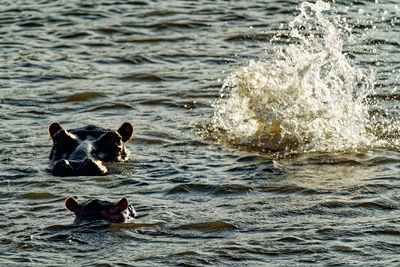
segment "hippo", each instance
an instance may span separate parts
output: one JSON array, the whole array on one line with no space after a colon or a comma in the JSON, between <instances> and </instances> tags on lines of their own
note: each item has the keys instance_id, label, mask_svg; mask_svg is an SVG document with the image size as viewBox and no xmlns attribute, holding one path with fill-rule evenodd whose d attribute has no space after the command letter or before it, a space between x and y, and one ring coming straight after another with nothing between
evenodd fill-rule
<instances>
[{"instance_id":1,"label":"hippo","mask_svg":"<svg viewBox=\"0 0 400 267\"><path fill-rule=\"evenodd\" d=\"M135 210L133 206L129 204L127 198L123 198L116 203L116 204L108 201L104 201L96 199L80 204L74 197L70 196L66 198L65 204L66 208L74 213L76 217L75 216L74 224L77 225L84 223L100 222L113 223L122 223L132 221L136 219L137 215Z\"/></svg>"},{"instance_id":2,"label":"hippo","mask_svg":"<svg viewBox=\"0 0 400 267\"><path fill-rule=\"evenodd\" d=\"M124 144L133 138L133 127L131 123L127 122L123 123L117 130L111 130L91 125L76 129L64 130L58 122L52 122L49 127L49 134L53 142L53 144L50 155L50 159L52 163L51 173L55 176L86 176L91 175L95 176L107 174L108 171L103 162L118 162L127 161L129 157L129 153Z\"/></svg>"}]
</instances>

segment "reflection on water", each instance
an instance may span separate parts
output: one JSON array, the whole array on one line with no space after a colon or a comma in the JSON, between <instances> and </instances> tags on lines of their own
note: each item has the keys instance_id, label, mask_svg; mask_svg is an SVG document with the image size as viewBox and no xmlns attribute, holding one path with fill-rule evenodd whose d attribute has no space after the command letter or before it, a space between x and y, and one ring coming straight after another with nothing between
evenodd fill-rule
<instances>
[{"instance_id":1,"label":"reflection on water","mask_svg":"<svg viewBox=\"0 0 400 267\"><path fill-rule=\"evenodd\" d=\"M287 172L281 179L305 188L316 190L316 191L325 189L337 191L341 191L346 188L350 188L354 186L360 185L379 174L379 168L375 167L375 158L374 156L362 153L347 153L325 154L316 154L301 156L293 160L290 159L277 161L276 166L286 170ZM289 175L290 180L284 178ZM396 161L393 159L392 163Z\"/></svg>"},{"instance_id":2,"label":"reflection on water","mask_svg":"<svg viewBox=\"0 0 400 267\"><path fill-rule=\"evenodd\" d=\"M241 1L226 5L225 1L28 1L5 2L0 8L0 192L0 264L5 265L127 265L142 266L187 265L191 266L230 265L360 265L387 266L398 264L399 154L398 122L399 42L397 36L399 5L396 1L338 1L327 3L320 1L269 1L265 2ZM99 177L52 177L48 157L51 146L47 128L52 121L58 121L68 129L94 124L107 128L115 128L125 121L133 122L136 137L128 145L132 156L127 163L109 163L110 175ZM72 226L74 216L64 206L64 199L70 195L81 201L98 198L113 202L127 196L140 216L134 223Z\"/></svg>"}]
</instances>

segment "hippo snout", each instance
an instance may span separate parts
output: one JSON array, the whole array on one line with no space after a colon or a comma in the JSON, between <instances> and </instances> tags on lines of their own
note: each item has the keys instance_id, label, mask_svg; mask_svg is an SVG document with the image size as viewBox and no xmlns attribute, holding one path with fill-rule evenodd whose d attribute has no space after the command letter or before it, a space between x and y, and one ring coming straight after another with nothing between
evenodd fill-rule
<instances>
[{"instance_id":1,"label":"hippo snout","mask_svg":"<svg viewBox=\"0 0 400 267\"><path fill-rule=\"evenodd\" d=\"M63 159L55 162L55 163L52 169L52 174L55 176L99 176L107 174L107 169L101 161L88 158L82 161L76 161Z\"/></svg>"}]
</instances>

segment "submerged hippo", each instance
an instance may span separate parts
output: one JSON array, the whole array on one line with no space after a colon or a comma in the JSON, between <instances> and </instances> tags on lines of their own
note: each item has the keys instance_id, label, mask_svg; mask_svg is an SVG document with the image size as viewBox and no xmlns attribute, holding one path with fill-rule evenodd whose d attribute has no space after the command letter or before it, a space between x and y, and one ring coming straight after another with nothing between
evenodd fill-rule
<instances>
[{"instance_id":1,"label":"submerged hippo","mask_svg":"<svg viewBox=\"0 0 400 267\"><path fill-rule=\"evenodd\" d=\"M134 220L137 217L136 212L133 206L129 204L127 199L123 198L115 204L111 202L107 201L97 200L92 200L85 203L81 204L74 198L70 196L66 199L65 204L66 208L71 211L75 213L76 217L74 221L76 225L83 223L87 223L99 221L104 221L110 223L122 223Z\"/></svg>"},{"instance_id":2,"label":"submerged hippo","mask_svg":"<svg viewBox=\"0 0 400 267\"><path fill-rule=\"evenodd\" d=\"M53 141L53 144L50 155L50 159L53 164L51 172L56 176L72 176L95 175L103 175L107 173L107 169L104 165L103 162L124 161L128 160L129 153L123 144L129 141L133 135L133 126L128 122L123 123L117 130L111 130L91 125L85 127L67 130L63 129L58 122L53 122L49 127L49 134Z\"/></svg>"}]
</instances>

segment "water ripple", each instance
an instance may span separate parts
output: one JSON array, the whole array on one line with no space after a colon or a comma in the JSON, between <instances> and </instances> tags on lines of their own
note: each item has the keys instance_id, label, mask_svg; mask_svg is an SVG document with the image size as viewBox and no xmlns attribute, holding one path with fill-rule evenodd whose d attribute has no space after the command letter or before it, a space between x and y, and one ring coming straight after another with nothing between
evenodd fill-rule
<instances>
[{"instance_id":1,"label":"water ripple","mask_svg":"<svg viewBox=\"0 0 400 267\"><path fill-rule=\"evenodd\" d=\"M77 1L4 1L0 7L0 181L0 262L6 265L97 265L104 266L133 265L209 266L244 265L259 266L266 265L293 266L297 265L378 266L398 265L399 233L398 203L400 158L398 93L399 77L398 1L329 1L329 10L302 18L301 11L311 11L314 4L327 5L322 1L301 2L292 0L250 1L164 1L119 0ZM133 122L136 137L126 145L131 153L129 162L108 164L110 175L98 177L52 177L48 157L52 143L48 135L48 124L59 120L67 129L92 124L114 129L124 121ZM221 89L229 77L250 64L260 62L271 71L269 77L258 68L247 68L242 74L250 79L238 79L243 90L238 94L237 111L229 114L243 134L250 133L243 127L254 119L261 121L279 116L294 107L298 107L281 124L305 119L290 131L304 133L303 145L311 149L288 155L269 154L256 149L269 127L260 130L248 148L249 139L237 138L227 145L222 141L235 136L231 127L217 135L211 130L212 119L218 111L214 102L228 92ZM134 223L116 224L73 225L74 215L65 208L64 198L72 194L83 200L98 199L114 201L124 196L130 199L140 216ZM377 146L358 146L332 152L312 149L311 143L318 133L322 143L339 132L351 137L362 128L353 120L360 113L353 101L370 78L359 79L353 68L376 73L372 88L360 104L367 108L365 132L376 138ZM301 78L283 93L281 89L274 97L289 96L285 105L277 105L277 113L270 114L265 109L276 103L273 98L265 99L274 84L290 82L294 74ZM272 84L257 87L262 94L252 96L247 104L242 101L256 82L266 80ZM344 96L342 90L325 90L343 82L348 75L355 80L342 88L355 90ZM336 93L336 102L323 97L311 105L298 99L310 100L322 90L321 97ZM330 116L344 103L349 104L344 110L348 117ZM307 92L297 90L304 85L320 85L319 78L327 82ZM343 138L326 145L339 146L350 143L350 138ZM319 119L330 122L325 128L316 123L312 128L305 126ZM337 19L325 33L324 26ZM335 55L323 61L323 53ZM344 62L344 72L335 72ZM312 44L303 50L304 40ZM252 112L242 112L246 104ZM237 117L251 115L241 122Z\"/></svg>"}]
</instances>

